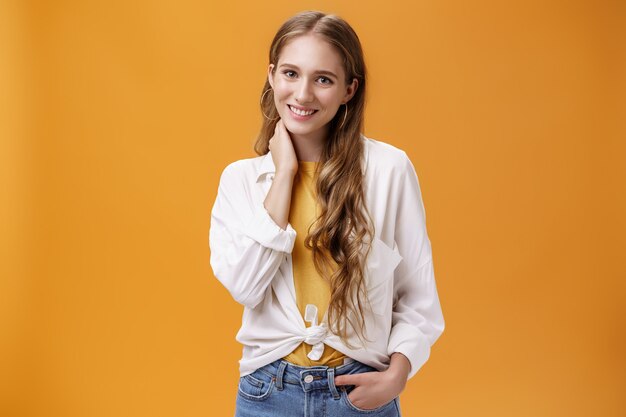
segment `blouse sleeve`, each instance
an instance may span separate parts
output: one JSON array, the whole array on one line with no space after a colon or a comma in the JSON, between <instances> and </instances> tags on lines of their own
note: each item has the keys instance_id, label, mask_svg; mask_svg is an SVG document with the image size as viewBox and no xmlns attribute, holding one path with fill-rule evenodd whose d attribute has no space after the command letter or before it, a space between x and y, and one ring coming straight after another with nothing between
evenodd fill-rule
<instances>
[{"instance_id":1,"label":"blouse sleeve","mask_svg":"<svg viewBox=\"0 0 626 417\"><path fill-rule=\"evenodd\" d=\"M408 156L404 152L404 165L399 182L398 193L399 202L396 216L395 241L403 259L394 272L394 300L392 316L392 327L388 345L388 354L399 352L405 355L410 361L411 369L407 379L413 377L429 357L431 347L444 330L444 322L435 281L431 245L427 234L424 209L418 177Z\"/></svg>"},{"instance_id":2,"label":"blouse sleeve","mask_svg":"<svg viewBox=\"0 0 626 417\"><path fill-rule=\"evenodd\" d=\"M277 225L266 210L262 202L254 202L252 195L245 185L244 179L233 163L226 167L221 175L216 199L211 214L209 237L210 255L210 263L215 276L225 287L238 303L253 308L262 301L266 290L279 269L287 254L293 250L296 236L296 232L290 224L284 229Z\"/></svg>"}]
</instances>

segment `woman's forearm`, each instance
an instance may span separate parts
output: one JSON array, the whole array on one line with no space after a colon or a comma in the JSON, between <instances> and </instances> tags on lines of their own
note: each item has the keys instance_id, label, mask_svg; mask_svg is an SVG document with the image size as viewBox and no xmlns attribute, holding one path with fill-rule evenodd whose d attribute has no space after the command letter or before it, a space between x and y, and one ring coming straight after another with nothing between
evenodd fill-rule
<instances>
[{"instance_id":1,"label":"woman's forearm","mask_svg":"<svg viewBox=\"0 0 626 417\"><path fill-rule=\"evenodd\" d=\"M264 205L270 216L282 229L286 229L289 217L292 191L295 173L285 172L276 172L272 184L264 201Z\"/></svg>"},{"instance_id":2,"label":"woman's forearm","mask_svg":"<svg viewBox=\"0 0 626 417\"><path fill-rule=\"evenodd\" d=\"M398 382L401 382L403 388L406 383L411 367L410 363L407 357L403 354L399 352L395 352L391 355L390 364L388 371L393 374Z\"/></svg>"}]
</instances>

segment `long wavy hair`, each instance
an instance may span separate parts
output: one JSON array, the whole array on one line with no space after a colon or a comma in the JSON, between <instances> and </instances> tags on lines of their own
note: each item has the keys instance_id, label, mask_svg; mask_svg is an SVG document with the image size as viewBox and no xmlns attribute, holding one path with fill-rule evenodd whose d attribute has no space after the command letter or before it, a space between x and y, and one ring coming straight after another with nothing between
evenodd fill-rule
<instances>
[{"instance_id":1,"label":"long wavy hair","mask_svg":"<svg viewBox=\"0 0 626 417\"><path fill-rule=\"evenodd\" d=\"M340 106L334 118L330 121L329 132L322 151L315 175L315 189L320 210L319 215L310 226L305 241L305 247L311 250L316 271L330 283L331 293L328 311L328 327L348 346L354 349L348 341L348 333L353 328L361 342L365 339L364 300L368 300L364 276L365 260L370 250L374 231L373 223L365 205L363 185L364 177L362 164L363 152L362 137L366 91L366 70L362 48L358 36L346 21L335 15L314 11L304 11L290 18L280 27L272 42L269 53L269 60L276 69L281 51L286 44L297 37L310 34L319 36L335 48L343 59L347 85L356 77L358 81L357 90L348 103L348 108ZM254 146L257 155L266 155L269 151L269 141L274 134L275 126L280 116L274 104L273 92L267 79L261 94L261 110L266 116ZM262 96L269 88L270 92Z\"/></svg>"}]
</instances>

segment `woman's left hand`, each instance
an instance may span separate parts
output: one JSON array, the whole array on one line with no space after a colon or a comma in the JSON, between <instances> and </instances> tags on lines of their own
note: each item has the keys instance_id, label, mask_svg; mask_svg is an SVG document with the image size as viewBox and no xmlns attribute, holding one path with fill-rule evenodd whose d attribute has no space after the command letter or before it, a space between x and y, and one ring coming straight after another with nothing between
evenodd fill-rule
<instances>
[{"instance_id":1,"label":"woman's left hand","mask_svg":"<svg viewBox=\"0 0 626 417\"><path fill-rule=\"evenodd\" d=\"M357 407L365 410L374 409L386 404L395 398L403 391L406 384L406 378L399 378L397 374L387 370L352 374L348 374L337 376L334 381L336 386L345 385L354 385L355 387L348 395L349 401Z\"/></svg>"}]
</instances>

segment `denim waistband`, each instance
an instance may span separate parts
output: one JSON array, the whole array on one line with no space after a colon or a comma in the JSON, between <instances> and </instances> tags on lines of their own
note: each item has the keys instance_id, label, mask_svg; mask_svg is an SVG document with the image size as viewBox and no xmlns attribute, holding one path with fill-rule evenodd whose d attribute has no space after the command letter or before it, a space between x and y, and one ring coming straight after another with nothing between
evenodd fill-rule
<instances>
[{"instance_id":1,"label":"denim waistband","mask_svg":"<svg viewBox=\"0 0 626 417\"><path fill-rule=\"evenodd\" d=\"M305 392L315 390L328 389L336 399L340 396L334 383L334 377L343 374L350 374L374 371L377 369L355 360L336 367L321 365L308 367L304 366L296 365L282 359L279 359L258 369L259 370L275 378L276 382L276 389L281 390L284 388L283 383L289 384L300 385Z\"/></svg>"}]
</instances>

